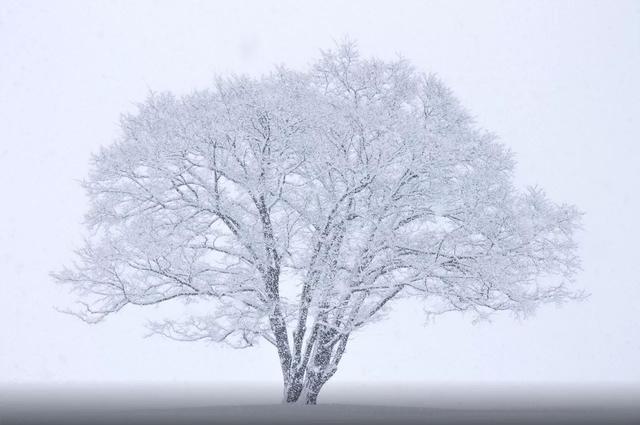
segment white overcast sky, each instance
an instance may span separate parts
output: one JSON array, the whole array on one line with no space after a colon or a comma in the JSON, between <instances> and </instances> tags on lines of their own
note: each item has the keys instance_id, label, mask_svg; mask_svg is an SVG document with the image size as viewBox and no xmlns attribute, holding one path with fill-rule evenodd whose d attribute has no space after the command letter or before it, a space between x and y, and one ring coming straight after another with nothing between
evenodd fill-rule
<instances>
[{"instance_id":1,"label":"white overcast sky","mask_svg":"<svg viewBox=\"0 0 640 425\"><path fill-rule=\"evenodd\" d=\"M419 305L407 305L392 312L389 319L366 328L353 339L334 382L517 382L640 383L640 77L640 1L515 1L511 2L349 1L22 1L0 0L0 383L23 382L279 382L280 374L275 353L269 345L242 351L204 343L179 343L155 337L144 339L147 310L132 308L93 327L54 310L71 300L47 275L70 261L82 238L82 218L88 203L77 181L86 176L90 154L115 139L120 112L132 111L150 90L182 93L209 85L215 74L267 72L280 63L301 70L345 35L357 40L363 55L393 58L398 52L423 71L438 73L482 126L496 133L516 154L518 185L541 185L555 201L573 203L586 213L580 240L583 268L575 284L591 293L589 300L561 307L547 306L525 322L501 315L491 323L471 324L468 316L444 315L426 326Z\"/></svg>"}]
</instances>

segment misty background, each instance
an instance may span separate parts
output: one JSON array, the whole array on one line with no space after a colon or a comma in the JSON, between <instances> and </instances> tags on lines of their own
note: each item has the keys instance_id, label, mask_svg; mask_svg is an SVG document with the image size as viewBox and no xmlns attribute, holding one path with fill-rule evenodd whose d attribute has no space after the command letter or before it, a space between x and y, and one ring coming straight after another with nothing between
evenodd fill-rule
<instances>
[{"instance_id":1,"label":"misty background","mask_svg":"<svg viewBox=\"0 0 640 425\"><path fill-rule=\"evenodd\" d=\"M526 387L530 385L612 386L640 384L640 139L640 1L489 1L485 2L383 1L55 1L0 1L0 385L18 385L174 384L186 387L222 382L239 389L248 384L273 388L272 401L279 401L281 377L276 352L268 343L245 351L208 343L180 343L156 336L145 339L147 319L163 314L160 308L128 308L95 326L57 312L75 299L47 275L73 260L73 250L81 245L87 200L79 183L88 173L90 155L117 138L119 114L134 110L150 91L184 93L211 85L215 74L245 73L256 77L280 64L302 70L346 35L357 42L362 55L390 59L400 54L421 71L437 73L483 127L495 133L515 154L517 184L541 186L553 201L575 204L585 215L578 239L583 266L574 286L592 294L586 301L540 308L535 316L519 321L507 314L496 315L491 323L471 324L471 317L452 313L427 323L419 303L398 303L386 319L354 334L338 372L322 393L319 402L339 398L339 388L391 386L399 391L420 384L461 384L470 388L504 384Z\"/></svg>"}]
</instances>

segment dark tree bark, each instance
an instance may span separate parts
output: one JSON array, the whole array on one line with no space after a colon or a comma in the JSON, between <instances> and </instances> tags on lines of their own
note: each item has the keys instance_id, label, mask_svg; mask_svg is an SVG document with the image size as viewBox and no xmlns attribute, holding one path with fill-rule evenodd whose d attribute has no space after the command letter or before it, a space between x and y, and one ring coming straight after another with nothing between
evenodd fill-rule
<instances>
[{"instance_id":1,"label":"dark tree bark","mask_svg":"<svg viewBox=\"0 0 640 425\"><path fill-rule=\"evenodd\" d=\"M313 329L300 364L293 365L289 375L284 384L284 397L283 402L288 403L316 404L320 392L325 384L336 372L340 361L345 350L349 335L340 334L333 328L316 324Z\"/></svg>"}]
</instances>

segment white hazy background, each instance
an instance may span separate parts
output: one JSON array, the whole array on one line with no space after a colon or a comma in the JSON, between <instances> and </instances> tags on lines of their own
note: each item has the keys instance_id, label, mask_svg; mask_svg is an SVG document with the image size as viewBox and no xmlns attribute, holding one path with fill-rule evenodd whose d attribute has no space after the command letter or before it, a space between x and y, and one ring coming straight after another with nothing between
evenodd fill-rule
<instances>
[{"instance_id":1,"label":"white hazy background","mask_svg":"<svg viewBox=\"0 0 640 425\"><path fill-rule=\"evenodd\" d=\"M73 299L47 275L73 260L73 250L81 245L87 200L78 182L87 175L90 155L116 138L120 113L133 111L151 90L182 93L211 84L215 74L244 73L259 76L281 63L302 70L346 35L358 42L362 55L392 58L399 53L421 70L437 73L484 127L496 133L516 154L518 185L541 185L553 200L576 204L584 213L584 229L579 238L583 267L575 285L592 293L585 302L541 308L534 317L519 322L508 315L496 316L492 323L470 324L470 318L450 313L427 325L419 304L398 304L386 320L365 328L351 341L340 369L323 393L328 397L341 385L365 381L370 388L394 383L535 384L621 385L640 382L640 1L520 1L516 2L350 1L22 1L0 0L0 384L59 384L152 383L184 385L225 382L235 384L261 383L276 388L281 379L275 351L267 344L243 351L205 343L180 343L156 337L146 338L144 325L155 309L130 308L93 327L54 310L69 304Z\"/></svg>"}]
</instances>

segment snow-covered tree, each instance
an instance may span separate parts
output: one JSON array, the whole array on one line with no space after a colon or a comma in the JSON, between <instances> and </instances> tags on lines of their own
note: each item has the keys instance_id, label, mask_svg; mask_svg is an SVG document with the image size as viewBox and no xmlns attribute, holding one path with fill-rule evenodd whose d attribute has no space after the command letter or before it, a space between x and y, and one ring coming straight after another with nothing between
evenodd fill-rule
<instances>
[{"instance_id":1,"label":"snow-covered tree","mask_svg":"<svg viewBox=\"0 0 640 425\"><path fill-rule=\"evenodd\" d=\"M552 204L538 188L520 192L513 186L513 156L495 137L477 127L449 90L435 77L417 72L405 60L387 61L361 58L352 42L326 52L306 73L280 68L261 78L238 77L218 79L212 88L177 97L171 94L152 94L134 114L123 116L121 138L95 155L91 174L84 184L92 204L86 220L90 231L74 265L53 275L79 292L79 308L72 311L88 322L96 322L128 305L151 305L178 300L208 302L207 314L152 324L152 331L179 340L213 340L244 349L264 339L275 347L282 369L285 402L315 403L320 389L335 374L352 333L380 317L381 312L402 297L423 298L427 312L472 311L478 319L503 309L525 315L544 302L560 302L576 295L566 288L578 267L574 237L580 214L573 206Z\"/></svg>"}]
</instances>

